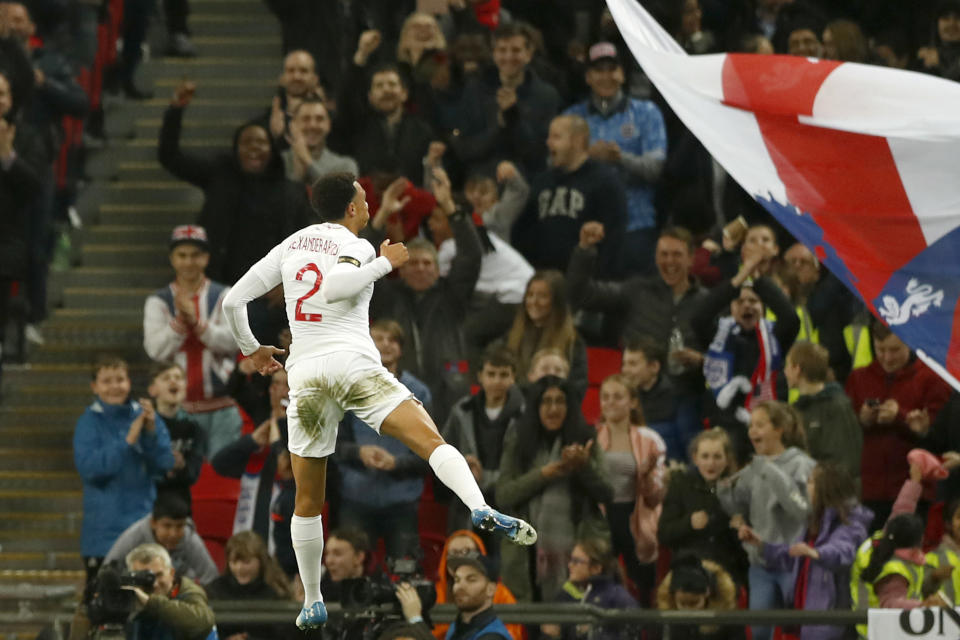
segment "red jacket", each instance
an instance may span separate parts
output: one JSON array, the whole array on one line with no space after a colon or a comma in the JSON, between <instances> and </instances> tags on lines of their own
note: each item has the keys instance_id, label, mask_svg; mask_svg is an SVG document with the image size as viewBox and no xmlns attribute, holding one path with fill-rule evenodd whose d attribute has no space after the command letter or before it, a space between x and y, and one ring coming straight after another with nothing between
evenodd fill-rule
<instances>
[{"instance_id":1,"label":"red jacket","mask_svg":"<svg viewBox=\"0 0 960 640\"><path fill-rule=\"evenodd\" d=\"M911 410L927 408L931 422L950 396L949 386L917 359L893 374L887 374L876 360L868 366L854 370L847 380L846 391L857 414L868 399L874 398L883 401L890 398L895 399L899 406L898 416L893 423L886 425L875 424L865 428L861 468L861 476L864 501L894 501L904 480L908 475L909 467L905 457L909 450L920 445L920 439L911 432L906 423L906 416Z\"/></svg>"}]
</instances>

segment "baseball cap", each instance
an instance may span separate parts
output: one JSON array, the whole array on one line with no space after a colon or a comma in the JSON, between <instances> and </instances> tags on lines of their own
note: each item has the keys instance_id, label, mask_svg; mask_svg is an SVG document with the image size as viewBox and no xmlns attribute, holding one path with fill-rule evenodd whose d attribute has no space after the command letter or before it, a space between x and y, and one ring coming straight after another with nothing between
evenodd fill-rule
<instances>
[{"instance_id":1,"label":"baseball cap","mask_svg":"<svg viewBox=\"0 0 960 640\"><path fill-rule=\"evenodd\" d=\"M181 225L174 228L170 238L169 247L171 250L177 246L184 243L191 243L196 245L202 249L208 250L208 240L206 231L203 227L194 225Z\"/></svg>"},{"instance_id":2,"label":"baseball cap","mask_svg":"<svg viewBox=\"0 0 960 640\"><path fill-rule=\"evenodd\" d=\"M588 51L588 63L590 66L604 62L613 62L617 64L621 64L615 45L609 42L598 42L591 46Z\"/></svg>"},{"instance_id":3,"label":"baseball cap","mask_svg":"<svg viewBox=\"0 0 960 640\"><path fill-rule=\"evenodd\" d=\"M458 568L462 566L470 566L478 570L492 582L497 582L499 579L499 569L495 560L489 556L477 554L462 555L449 557L447 561L448 568L451 573L455 573Z\"/></svg>"}]
</instances>

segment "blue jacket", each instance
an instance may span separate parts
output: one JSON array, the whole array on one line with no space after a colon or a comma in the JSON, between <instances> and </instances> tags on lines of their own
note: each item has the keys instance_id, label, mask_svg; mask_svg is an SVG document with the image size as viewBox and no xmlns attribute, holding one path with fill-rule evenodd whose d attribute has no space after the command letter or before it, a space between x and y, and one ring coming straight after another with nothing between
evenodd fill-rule
<instances>
[{"instance_id":1,"label":"blue jacket","mask_svg":"<svg viewBox=\"0 0 960 640\"><path fill-rule=\"evenodd\" d=\"M635 157L654 154L662 160L666 158L667 139L663 117L658 107L651 101L620 97L621 103L607 115L602 114L589 100L575 104L566 110L566 114L582 116L590 127L590 142L601 141L615 142L625 154ZM627 231L656 227L657 217L654 206L655 180L647 180L629 172L621 164L620 171L626 188L627 206Z\"/></svg>"},{"instance_id":2,"label":"blue jacket","mask_svg":"<svg viewBox=\"0 0 960 640\"><path fill-rule=\"evenodd\" d=\"M81 538L81 552L83 556L104 557L118 537L132 524L151 512L156 495L155 479L174 467L174 463L169 434L161 416L157 414L154 434L143 431L135 445L128 445L125 439L131 423L142 411L139 404L132 401L122 405L109 405L96 400L77 421L73 443L75 465L83 481L83 522Z\"/></svg>"},{"instance_id":3,"label":"blue jacket","mask_svg":"<svg viewBox=\"0 0 960 640\"><path fill-rule=\"evenodd\" d=\"M380 435L354 415L348 412L339 426L337 450L335 454L342 483L341 496L343 500L363 505L369 508L382 508L414 502L420 498L423 490L424 475L427 470L425 463L405 445L393 437ZM383 448L396 457L396 467L388 472L365 467L359 457L359 447L365 445L375 445ZM404 371L398 379L428 408L432 397L429 389L415 377Z\"/></svg>"}]
</instances>

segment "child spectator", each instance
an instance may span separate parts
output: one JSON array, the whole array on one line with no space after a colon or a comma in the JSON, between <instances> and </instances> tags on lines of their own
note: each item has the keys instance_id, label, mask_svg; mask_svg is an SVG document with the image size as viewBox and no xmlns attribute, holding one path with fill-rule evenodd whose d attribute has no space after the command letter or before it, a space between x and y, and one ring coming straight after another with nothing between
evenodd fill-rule
<instances>
[{"instance_id":1,"label":"child spectator","mask_svg":"<svg viewBox=\"0 0 960 640\"><path fill-rule=\"evenodd\" d=\"M693 437L691 424L696 425L696 416L691 415L685 429L680 427L680 409L675 389L672 382L664 370L667 354L665 346L649 335L631 336L626 342L623 352L621 372L637 393L645 424L658 433L666 445L667 458L671 460L684 460L688 440Z\"/></svg>"},{"instance_id":2,"label":"child spectator","mask_svg":"<svg viewBox=\"0 0 960 640\"><path fill-rule=\"evenodd\" d=\"M614 554L623 556L628 576L638 590L640 603L649 606L656 579L654 563L657 557L657 527L663 498L666 491L665 478L666 445L655 431L645 426L636 391L622 375L616 374L604 379L600 389L601 420L597 425L597 443L603 450L613 494L612 501L606 505L606 516L609 524Z\"/></svg>"},{"instance_id":3,"label":"child spectator","mask_svg":"<svg viewBox=\"0 0 960 640\"><path fill-rule=\"evenodd\" d=\"M500 507L514 511L538 529L538 543L527 548L505 543L500 547L504 582L522 603L538 598L550 602L558 594L565 579L564 566L577 538L586 535L609 535L598 505L609 503L613 493L606 476L601 447L595 445L595 431L587 425L573 401L574 395L566 381L553 376L546 376L533 385L525 411L506 435L496 494ZM531 581L531 575L536 575L536 586Z\"/></svg>"},{"instance_id":4,"label":"child spectator","mask_svg":"<svg viewBox=\"0 0 960 640\"><path fill-rule=\"evenodd\" d=\"M854 480L859 494L861 459L863 444L863 431L848 398L839 384L828 382L829 366L829 353L825 347L808 342L797 342L788 352L784 369L784 373L791 390L795 389L800 393L793 406L802 414L809 454L819 462L831 460L841 464Z\"/></svg>"},{"instance_id":5,"label":"child spectator","mask_svg":"<svg viewBox=\"0 0 960 640\"><path fill-rule=\"evenodd\" d=\"M516 367L513 353L502 347L492 347L485 351L477 378L481 388L477 394L465 397L455 404L442 431L443 439L463 453L485 495L491 496L499 474L500 462L505 435L508 428L523 411L524 403L523 395L516 385ZM459 501L452 501L448 513L448 530L463 529L469 526L469 514Z\"/></svg>"},{"instance_id":6,"label":"child spectator","mask_svg":"<svg viewBox=\"0 0 960 640\"><path fill-rule=\"evenodd\" d=\"M509 240L512 226L524 207L529 193L529 186L522 174L513 163L504 161L498 164L496 170L496 180L486 175L476 174L467 179L464 186L464 195L473 207L474 213L480 215L487 230L504 240ZM498 184L502 185L504 191L498 195Z\"/></svg>"},{"instance_id":7,"label":"child spectator","mask_svg":"<svg viewBox=\"0 0 960 640\"><path fill-rule=\"evenodd\" d=\"M569 579L563 584L563 589L556 599L559 603L581 603L604 609L621 609L636 608L638 604L614 577L615 557L608 541L602 538L586 538L578 541L570 554L568 565ZM625 625L607 625L596 627L592 625L567 625L545 624L540 627L543 635L551 639L574 640L625 640L638 637L637 630Z\"/></svg>"},{"instance_id":8,"label":"child spectator","mask_svg":"<svg viewBox=\"0 0 960 640\"><path fill-rule=\"evenodd\" d=\"M728 611L736 608L737 589L733 580L720 565L709 560L702 560L693 554L681 554L673 560L670 571L659 586L657 596L657 608L663 611L673 610L692 611ZM689 625L676 625L664 627L663 640L741 640L745 637L744 628L739 626Z\"/></svg>"},{"instance_id":9,"label":"child spectator","mask_svg":"<svg viewBox=\"0 0 960 640\"><path fill-rule=\"evenodd\" d=\"M235 534L227 541L225 551L227 563L225 572L206 586L208 597L213 600L268 600L293 601L293 595L289 582L275 559L270 556L263 540L253 530ZM292 624L217 623L219 637L229 640L291 640L300 635Z\"/></svg>"},{"instance_id":10,"label":"child spectator","mask_svg":"<svg viewBox=\"0 0 960 640\"><path fill-rule=\"evenodd\" d=\"M183 369L177 364L168 362L155 364L150 371L148 392L156 405L156 411L164 420L170 435L174 466L157 483L158 498L164 495L175 495L190 507L192 503L191 487L198 480L206 451L206 439L205 434L199 425L183 408L182 404L186 394L186 379Z\"/></svg>"},{"instance_id":11,"label":"child spectator","mask_svg":"<svg viewBox=\"0 0 960 640\"><path fill-rule=\"evenodd\" d=\"M960 555L960 514L960 498L955 497L948 502L943 512L943 519L945 531L940 543L936 550L927 555L927 562L937 568L950 566L953 570L950 579L944 582L942 589L949 602L955 605L960 594Z\"/></svg>"},{"instance_id":12,"label":"child spectator","mask_svg":"<svg viewBox=\"0 0 960 640\"><path fill-rule=\"evenodd\" d=\"M342 526L355 527L367 532L374 547L382 537L388 558L402 558L415 552L409 547L417 538L417 515L424 484L424 476L429 469L422 459L396 438L377 433L352 413L348 413L340 424L337 434L337 446L333 456L339 473L340 497L339 519ZM429 411L432 395L426 385L401 367L405 335L400 325L393 320L379 319L371 327L371 335L381 357L381 362Z\"/></svg>"},{"instance_id":13,"label":"child spectator","mask_svg":"<svg viewBox=\"0 0 960 640\"><path fill-rule=\"evenodd\" d=\"M570 362L559 349L548 347L537 351L533 355L530 362L530 367L526 376L526 383L533 384L545 376L549 375L558 377L565 380L569 377L570 369Z\"/></svg>"},{"instance_id":14,"label":"child spectator","mask_svg":"<svg viewBox=\"0 0 960 640\"><path fill-rule=\"evenodd\" d=\"M165 548L169 554L174 568L179 575L184 575L201 585L206 585L217 577L217 568L208 551L203 540L197 532L193 523L189 518L190 513L189 505L176 496L167 495L158 497L150 514L132 524L116 541L107 553L104 562L123 561L127 554L140 545L148 543L156 543Z\"/></svg>"},{"instance_id":15,"label":"child spectator","mask_svg":"<svg viewBox=\"0 0 960 640\"><path fill-rule=\"evenodd\" d=\"M816 462L803 451L805 438L800 418L796 411L784 403L765 401L757 404L751 415L749 434L755 453L752 461L733 476L718 483L717 494L743 540L749 528L758 537L771 543L792 542L801 534L809 516L810 506L805 487ZM747 549L749 560L749 604L751 610L786 606L793 601L793 573L769 566L758 549L751 544ZM754 640L769 640L772 636L772 628L753 626L752 631Z\"/></svg>"},{"instance_id":16,"label":"child spectator","mask_svg":"<svg viewBox=\"0 0 960 640\"><path fill-rule=\"evenodd\" d=\"M274 555L283 570L291 577L297 575L298 568L293 547L290 527L295 508L296 485L292 470L291 457L288 450L283 450L278 453L277 461L276 484L279 490L271 504L271 519L273 526Z\"/></svg>"},{"instance_id":17,"label":"child spectator","mask_svg":"<svg viewBox=\"0 0 960 640\"><path fill-rule=\"evenodd\" d=\"M558 348L570 364L570 381L578 396L582 398L587 382L586 349L574 326L572 314L567 299L564 275L558 271L550 270L536 272L528 283L525 292L522 307L518 309L512 326L506 337L506 346L517 355L517 374L523 378L531 367L532 355L545 348Z\"/></svg>"},{"instance_id":18,"label":"child spectator","mask_svg":"<svg viewBox=\"0 0 960 640\"><path fill-rule=\"evenodd\" d=\"M126 362L118 358L101 356L94 366L91 387L96 399L77 421L73 440L74 462L83 482L83 523L81 535L81 551L89 580L95 576L111 545L132 523L149 514L156 497L154 478L172 469L174 465L169 434L162 418L156 415L151 402L145 399L136 402L129 399L131 385Z\"/></svg>"},{"instance_id":19,"label":"child spectator","mask_svg":"<svg viewBox=\"0 0 960 640\"><path fill-rule=\"evenodd\" d=\"M453 574L448 565L449 559L467 555L488 555L483 541L479 535L469 530L456 530L451 533L445 541L438 567L438 573L435 585L436 591L436 605L453 602ZM516 604L516 599L502 581L498 581L493 598L493 604ZM513 624L506 627L515 640L525 640L527 636L524 625ZM450 624L434 624L433 633L437 640L445 640Z\"/></svg>"},{"instance_id":20,"label":"child spectator","mask_svg":"<svg viewBox=\"0 0 960 640\"><path fill-rule=\"evenodd\" d=\"M277 471L279 454L287 448L287 433L286 412L289 390L286 371L282 369L272 374L269 390L271 413L254 431L243 436L219 450L210 460L215 471L222 476L241 479L241 493L234 520L234 532L253 529L265 539L269 539L272 526L271 509L272 496L277 488Z\"/></svg>"},{"instance_id":21,"label":"child spectator","mask_svg":"<svg viewBox=\"0 0 960 640\"><path fill-rule=\"evenodd\" d=\"M717 496L717 482L730 474L734 468L734 460L729 437L721 427L715 427L699 434L690 444L691 467L674 471L670 477L658 528L658 541L676 555L688 553L720 565L740 584L745 584L747 563L744 551L738 540L736 531L729 526L729 518Z\"/></svg>"},{"instance_id":22,"label":"child spectator","mask_svg":"<svg viewBox=\"0 0 960 640\"><path fill-rule=\"evenodd\" d=\"M772 569L792 572L795 587L792 609L818 611L850 608L849 595L846 588L857 549L867 537L873 514L857 502L857 492L853 479L843 466L832 463L821 463L814 470L806 484L811 508L806 530L793 542L770 544L750 535L749 529L744 531L748 536L745 540L760 547L767 566ZM806 625L800 628L800 640L840 640L846 631L843 627Z\"/></svg>"},{"instance_id":23,"label":"child spectator","mask_svg":"<svg viewBox=\"0 0 960 640\"><path fill-rule=\"evenodd\" d=\"M923 491L924 469L916 462L908 462L909 476L903 484L883 529L876 532L858 548L851 572L851 595L854 609L880 608L911 609L919 607L938 607L949 606L938 593L939 586L952 572L952 567L945 567L932 571L925 571L927 560L922 549L923 538L926 527L924 519L914 513ZM861 638L867 638L867 624L856 626ZM949 467L956 467L960 457L954 454L948 463Z\"/></svg>"}]
</instances>

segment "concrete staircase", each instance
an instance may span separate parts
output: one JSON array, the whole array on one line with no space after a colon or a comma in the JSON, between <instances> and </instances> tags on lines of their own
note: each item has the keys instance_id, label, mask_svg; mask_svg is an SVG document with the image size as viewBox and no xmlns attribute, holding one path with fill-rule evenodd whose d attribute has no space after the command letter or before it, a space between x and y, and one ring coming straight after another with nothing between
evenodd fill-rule
<instances>
[{"instance_id":1,"label":"concrete staircase","mask_svg":"<svg viewBox=\"0 0 960 640\"><path fill-rule=\"evenodd\" d=\"M43 610L43 602L27 597L39 589L81 585L84 574L79 552L79 533L82 520L81 486L72 461L73 424L90 401L90 362L98 352L118 353L131 363L134 395L145 394L146 357L142 349L142 305L147 294L171 279L166 244L172 226L194 221L203 199L200 191L167 175L156 160L157 135L163 114L175 86L185 77L198 83L197 95L186 114L182 144L192 152L213 152L230 147L234 127L267 109L281 66L279 24L259 0L191 0L190 25L201 56L191 60L155 57L142 68L142 85L154 87L157 98L142 103L124 102L107 111L108 146L88 160L88 173L94 178L77 200L84 227L81 233L80 266L50 276L50 318L42 328L46 344L31 351L27 366L5 369L0 414L0 638L31 638L41 629L37 623L17 622L17 611ZM162 24L151 30L152 51L163 50Z\"/></svg>"}]
</instances>

